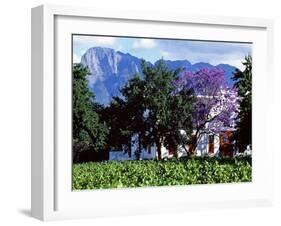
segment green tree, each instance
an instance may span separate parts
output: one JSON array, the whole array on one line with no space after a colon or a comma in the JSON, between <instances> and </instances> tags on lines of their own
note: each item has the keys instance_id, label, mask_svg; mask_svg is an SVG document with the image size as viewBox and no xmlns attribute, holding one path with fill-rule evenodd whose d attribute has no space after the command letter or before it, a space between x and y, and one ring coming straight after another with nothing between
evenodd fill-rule
<instances>
[{"instance_id":1,"label":"green tree","mask_svg":"<svg viewBox=\"0 0 281 226\"><path fill-rule=\"evenodd\" d=\"M163 60L160 60L158 64L154 66L144 61L142 62L143 78L137 74L131 79L127 83L121 90L121 97L114 97L110 105L104 109L102 114L110 129L108 145L112 148L127 150L131 157L131 149L132 137L136 138L137 150L135 154L139 157L142 149L147 148L155 144L157 147L158 159L161 159L161 146L171 149L177 149L178 146L187 144L186 133L192 133L192 116L194 96L190 90L185 89L178 92L175 88L174 82L178 75L179 70L173 71L168 69ZM185 131L185 135L181 133L181 129Z\"/></svg>"},{"instance_id":2,"label":"green tree","mask_svg":"<svg viewBox=\"0 0 281 226\"><path fill-rule=\"evenodd\" d=\"M187 154L190 154L186 146L190 144L193 130L192 116L194 112L194 104L195 100L194 93L190 90L184 89L177 92L171 96L171 100L169 104L169 110L170 108L169 117L169 123L167 126L168 131L168 135L165 140L165 146L170 149L176 149L180 145L185 150Z\"/></svg>"},{"instance_id":3,"label":"green tree","mask_svg":"<svg viewBox=\"0 0 281 226\"><path fill-rule=\"evenodd\" d=\"M95 98L93 93L89 90L88 83L86 77L89 73L89 70L80 64L73 64L73 95L72 100L73 129L73 139L74 145L82 146L80 145L84 143L83 147L89 148L98 151L104 149L106 144L106 140L108 133L108 129L106 124L100 120L99 114L97 112L99 106L94 102Z\"/></svg>"},{"instance_id":4,"label":"green tree","mask_svg":"<svg viewBox=\"0 0 281 226\"><path fill-rule=\"evenodd\" d=\"M245 67L244 71L236 70L233 76L233 80L237 82L233 85L238 89L238 93L241 98L240 105L240 110L238 114L238 118L236 136L237 141L238 145L240 151L244 151L247 145L252 144L252 57L249 55L247 55L243 64Z\"/></svg>"},{"instance_id":5,"label":"green tree","mask_svg":"<svg viewBox=\"0 0 281 226\"><path fill-rule=\"evenodd\" d=\"M145 121L147 132L146 143L156 144L157 149L158 159L161 159L161 148L163 144L167 148L177 148L178 145L184 145L188 142L184 138L192 132L192 122L191 117L193 109L193 96L191 90L184 90L177 93L174 83L180 71L178 70L173 71L168 69L163 60L161 60L154 66L152 66L147 63L143 62L143 70L145 85L144 90L144 94L147 116ZM181 130L186 131L184 137Z\"/></svg>"},{"instance_id":6,"label":"green tree","mask_svg":"<svg viewBox=\"0 0 281 226\"><path fill-rule=\"evenodd\" d=\"M109 130L108 138L107 141L107 145L109 149L124 150L128 152L129 157L131 157L131 138L133 134L132 130L128 120L129 119L127 106L125 104L124 100L118 97L114 97L110 104L110 105L103 109L102 108L101 115L103 120L107 123Z\"/></svg>"},{"instance_id":7,"label":"green tree","mask_svg":"<svg viewBox=\"0 0 281 226\"><path fill-rule=\"evenodd\" d=\"M114 97L109 106L104 109L102 113L104 119L107 123L110 129L110 132L108 138L108 144L111 148L116 149L122 149L128 152L129 157L131 157L132 147L132 137L137 138L138 147L136 153L137 158L138 158L144 145L143 139L145 132L144 114L145 110L144 89L145 81L141 79L139 75L136 74L133 78L129 80L126 84L121 90L121 97Z\"/></svg>"},{"instance_id":8,"label":"green tree","mask_svg":"<svg viewBox=\"0 0 281 226\"><path fill-rule=\"evenodd\" d=\"M137 139L138 147L136 153L137 158L139 158L142 148L145 144L145 140L146 122L145 124L146 101L144 93L145 87L145 81L141 79L140 75L136 74L133 78L129 80L127 84L121 91L124 100L125 108L123 113L126 118L126 130L131 136L137 134Z\"/></svg>"}]
</instances>

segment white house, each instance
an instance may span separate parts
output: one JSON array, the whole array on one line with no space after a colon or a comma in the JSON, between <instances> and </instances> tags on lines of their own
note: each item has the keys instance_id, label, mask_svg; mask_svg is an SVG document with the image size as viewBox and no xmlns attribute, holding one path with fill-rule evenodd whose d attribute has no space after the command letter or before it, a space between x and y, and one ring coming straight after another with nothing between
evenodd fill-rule
<instances>
[{"instance_id":1,"label":"white house","mask_svg":"<svg viewBox=\"0 0 281 226\"><path fill-rule=\"evenodd\" d=\"M196 149L196 155L199 156L209 155L210 156L217 156L221 150L220 146L227 145L233 145L229 141L229 135L225 134L233 131L227 131L224 133L212 135L204 134L200 139ZM121 161L126 160L136 160L136 155L134 154L137 150L138 145L137 142L132 142L132 152L131 159L126 151L118 150L110 151L109 156L109 160L117 160ZM157 159L157 150L156 145L151 146L150 150L142 149L140 156L141 160L153 159ZM162 159L168 158L172 158L175 154L163 146L162 145L161 151L161 155ZM182 157L187 156L186 150L182 147L179 146L177 150L177 155L179 158ZM188 146L186 148L188 151Z\"/></svg>"},{"instance_id":2,"label":"white house","mask_svg":"<svg viewBox=\"0 0 281 226\"><path fill-rule=\"evenodd\" d=\"M219 133L207 133L203 134L199 140L198 144L195 151L197 156L202 156L206 155L215 156L220 154L224 156L233 156L235 153L235 147L234 142L233 135L235 124L236 112L238 109L238 104L235 98L236 98L235 91L229 89L221 90L216 97L220 99L217 104L217 105L212 108L210 112L210 116L213 117L220 114L222 112L231 110L233 113L231 117L233 121L229 127L223 129L223 125L219 125L221 132ZM137 135L132 140L132 155L131 159L126 152L122 151L111 151L109 154L109 160L132 160L137 158L134 154L138 147L137 142ZM141 153L140 159L153 159L157 158L156 146L154 145L148 150L143 149ZM161 149L161 154L162 158L170 158L176 154L172 151L167 150L163 145ZM177 150L177 156L180 157L186 156L187 154L183 147L178 146ZM213 98L208 96L202 96L198 95L197 98L203 98L207 100ZM208 122L205 126L208 128ZM184 132L182 129L182 135ZM188 147L185 148L188 150Z\"/></svg>"}]
</instances>

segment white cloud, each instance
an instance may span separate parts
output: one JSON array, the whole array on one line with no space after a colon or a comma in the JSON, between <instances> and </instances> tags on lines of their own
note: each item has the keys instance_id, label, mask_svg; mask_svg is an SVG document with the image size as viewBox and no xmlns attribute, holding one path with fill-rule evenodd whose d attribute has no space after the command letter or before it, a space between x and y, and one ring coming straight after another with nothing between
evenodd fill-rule
<instances>
[{"instance_id":1,"label":"white cloud","mask_svg":"<svg viewBox=\"0 0 281 226\"><path fill-rule=\"evenodd\" d=\"M160 54L165 57L164 52L167 52L169 56L165 58L172 60L181 60L185 59L189 60L192 64L200 62L204 62L209 63L213 65L224 64L229 64L234 66L242 70L244 67L241 62L242 62L247 54L251 54L251 50L252 46L251 44L231 43L213 42L207 42L187 41L183 42L169 41L164 40L157 43L160 49L161 48Z\"/></svg>"},{"instance_id":2,"label":"white cloud","mask_svg":"<svg viewBox=\"0 0 281 226\"><path fill-rule=\"evenodd\" d=\"M73 57L73 61L78 60L76 56L80 58L78 62L80 62L81 56L90 48L95 47L102 47L111 48L116 50L121 51L123 47L118 40L119 39L115 37L99 36L94 36L78 35L74 35L73 38L73 51L75 55L77 55Z\"/></svg>"},{"instance_id":3,"label":"white cloud","mask_svg":"<svg viewBox=\"0 0 281 226\"><path fill-rule=\"evenodd\" d=\"M165 58L169 58L170 56L169 52L167 51L160 51L161 57Z\"/></svg>"},{"instance_id":4,"label":"white cloud","mask_svg":"<svg viewBox=\"0 0 281 226\"><path fill-rule=\"evenodd\" d=\"M212 52L207 53L207 52L194 51L190 51L186 49L182 51L171 51L173 52L165 51L161 51L162 56L167 59L172 60L183 60L185 59L189 61L193 64L201 62L209 63L215 66L215 65L222 64L228 64L236 67L241 70L245 69L244 68L242 61L244 61L244 58L247 53L239 52L233 52L221 54L219 54ZM165 57L164 53L163 55L163 52L167 52L168 56Z\"/></svg>"},{"instance_id":5,"label":"white cloud","mask_svg":"<svg viewBox=\"0 0 281 226\"><path fill-rule=\"evenodd\" d=\"M243 59L239 58L241 59L227 59L223 61L224 64L228 64L234 66L239 69L243 71L245 68L245 67L242 63Z\"/></svg>"},{"instance_id":6,"label":"white cloud","mask_svg":"<svg viewBox=\"0 0 281 226\"><path fill-rule=\"evenodd\" d=\"M81 59L82 58L77 55L78 54L73 53L73 63L80 63Z\"/></svg>"},{"instance_id":7,"label":"white cloud","mask_svg":"<svg viewBox=\"0 0 281 226\"><path fill-rule=\"evenodd\" d=\"M133 43L133 48L135 49L139 49L143 48L144 49L148 49L156 47L156 43L155 40L151 39L137 39L139 40L135 40Z\"/></svg>"},{"instance_id":8,"label":"white cloud","mask_svg":"<svg viewBox=\"0 0 281 226\"><path fill-rule=\"evenodd\" d=\"M115 45L116 43L116 38L112 37L97 37L95 41L97 41L95 42L99 44L110 45Z\"/></svg>"},{"instance_id":9,"label":"white cloud","mask_svg":"<svg viewBox=\"0 0 281 226\"><path fill-rule=\"evenodd\" d=\"M115 37L97 36L86 36L78 35L73 37L73 41L74 45L81 46L81 45L84 46L94 47L95 46L110 47L114 47L118 44Z\"/></svg>"},{"instance_id":10,"label":"white cloud","mask_svg":"<svg viewBox=\"0 0 281 226\"><path fill-rule=\"evenodd\" d=\"M214 57L213 58L209 57L210 60L208 61L212 64L215 65L223 63L224 64L228 64L236 67L241 70L244 70L244 65L242 63L246 54L244 53L238 52L234 52L229 54L225 54L219 55L219 54Z\"/></svg>"}]
</instances>

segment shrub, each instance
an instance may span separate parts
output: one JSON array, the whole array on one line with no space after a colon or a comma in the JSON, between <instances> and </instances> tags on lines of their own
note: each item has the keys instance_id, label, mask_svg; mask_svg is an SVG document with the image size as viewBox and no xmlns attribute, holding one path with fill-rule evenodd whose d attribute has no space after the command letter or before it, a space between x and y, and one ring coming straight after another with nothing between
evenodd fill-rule
<instances>
[{"instance_id":1,"label":"shrub","mask_svg":"<svg viewBox=\"0 0 281 226\"><path fill-rule=\"evenodd\" d=\"M92 189L115 188L141 187L146 186L160 186L179 185L202 184L222 183L245 182L250 182L252 178L251 167L251 159L243 157L237 158L194 157L189 159L181 160L155 161L156 160L138 161L125 161L121 162L115 161L111 161L95 163L94 162L78 164L73 164L73 189Z\"/></svg>"}]
</instances>

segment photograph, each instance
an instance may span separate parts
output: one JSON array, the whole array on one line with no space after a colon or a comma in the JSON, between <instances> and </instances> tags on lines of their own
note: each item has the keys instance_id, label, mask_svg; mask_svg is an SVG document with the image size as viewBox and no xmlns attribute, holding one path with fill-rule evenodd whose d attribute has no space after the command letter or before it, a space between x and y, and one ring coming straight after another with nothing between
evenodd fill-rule
<instances>
[{"instance_id":1,"label":"photograph","mask_svg":"<svg viewBox=\"0 0 281 226\"><path fill-rule=\"evenodd\" d=\"M92 34L72 34L72 185L73 190L131 188L142 187L196 185L203 184L247 183L252 182L252 47L253 43L217 40L203 40L167 38L116 36L107 36Z\"/></svg>"}]
</instances>

